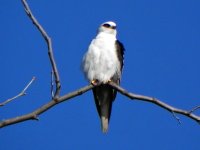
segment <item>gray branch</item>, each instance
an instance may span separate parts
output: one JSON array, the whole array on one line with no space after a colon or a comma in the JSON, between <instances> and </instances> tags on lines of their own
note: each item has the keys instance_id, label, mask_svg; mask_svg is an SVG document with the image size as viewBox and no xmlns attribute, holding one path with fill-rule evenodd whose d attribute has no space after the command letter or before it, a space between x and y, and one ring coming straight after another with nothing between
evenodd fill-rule
<instances>
[{"instance_id":1,"label":"gray branch","mask_svg":"<svg viewBox=\"0 0 200 150\"><path fill-rule=\"evenodd\" d=\"M99 85L95 85L95 86L91 84L91 85L86 86L75 91L67 94L58 98L51 100L51 101L32 112L28 114L5 120L0 122L0 128L10 125L25 121L30 120L38 120L38 116L56 105L62 102L69 100L86 92L90 90L96 86L100 86ZM185 116L196 121L196 122L200 123L200 116L198 116L193 113L194 111L194 109L190 110L189 111L173 107L166 103L162 102L162 101L155 98L137 94L133 93L130 92L112 82L107 83L114 88L119 92L127 97L131 99L138 100L139 100L152 103L159 106L160 107L165 109L172 113L172 114L178 121L180 124L180 119L174 114L180 114ZM198 107L195 107L195 111L197 108Z\"/></svg>"},{"instance_id":2,"label":"gray branch","mask_svg":"<svg viewBox=\"0 0 200 150\"><path fill-rule=\"evenodd\" d=\"M12 101L22 96L26 95L26 91L33 82L35 79L35 78L34 76L31 80L21 92L15 96L4 101L5 102L0 103L0 106L3 106Z\"/></svg>"},{"instance_id":3,"label":"gray branch","mask_svg":"<svg viewBox=\"0 0 200 150\"><path fill-rule=\"evenodd\" d=\"M179 118L176 117L174 113L183 115L192 119L198 122L199 124L200 122L200 116L198 116L192 113L196 110L200 108L200 106L198 106L189 111L177 108L174 107L155 98L142 95L138 95L138 94L131 93L127 91L121 87L112 82L107 83L114 88L119 92L129 98L135 100L141 100L143 101L152 103L161 107L167 110L173 114L176 119L180 122Z\"/></svg>"},{"instance_id":4,"label":"gray branch","mask_svg":"<svg viewBox=\"0 0 200 150\"><path fill-rule=\"evenodd\" d=\"M42 35L46 42L48 47L48 53L52 68L55 79L56 89L54 96L54 97L58 98L60 93L61 84L60 83L60 79L56 63L54 57L52 45L51 39L48 35L44 29L39 23L32 13L30 8L29 7L28 2L27 4L26 0L21 0L22 2L26 13L30 19L37 28Z\"/></svg>"},{"instance_id":5,"label":"gray branch","mask_svg":"<svg viewBox=\"0 0 200 150\"><path fill-rule=\"evenodd\" d=\"M41 114L45 112L56 105L62 102L66 101L82 94L86 92L94 87L93 85L89 85L87 86L86 86L75 91L67 94L58 98L55 98L42 106L39 108L28 114L22 115L23 116L18 116L14 118L9 119L1 121L0 124L0 128L10 125L22 122L29 120L39 120L38 117Z\"/></svg>"}]
</instances>

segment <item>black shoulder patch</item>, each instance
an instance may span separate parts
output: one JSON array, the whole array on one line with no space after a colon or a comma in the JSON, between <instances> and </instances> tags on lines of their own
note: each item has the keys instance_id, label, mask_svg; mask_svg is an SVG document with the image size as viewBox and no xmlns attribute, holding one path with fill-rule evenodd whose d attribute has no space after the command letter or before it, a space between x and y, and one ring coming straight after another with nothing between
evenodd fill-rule
<instances>
[{"instance_id":1,"label":"black shoulder patch","mask_svg":"<svg viewBox=\"0 0 200 150\"><path fill-rule=\"evenodd\" d=\"M117 55L121 65L121 70L122 70L124 63L124 53L125 49L122 43L118 40L116 40L116 45Z\"/></svg>"}]
</instances>

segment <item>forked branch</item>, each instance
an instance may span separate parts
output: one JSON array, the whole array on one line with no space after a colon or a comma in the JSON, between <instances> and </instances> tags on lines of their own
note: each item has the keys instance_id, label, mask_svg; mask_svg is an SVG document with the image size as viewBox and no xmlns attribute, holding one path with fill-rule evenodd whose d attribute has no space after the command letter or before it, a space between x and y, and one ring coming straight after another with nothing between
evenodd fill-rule
<instances>
[{"instance_id":1,"label":"forked branch","mask_svg":"<svg viewBox=\"0 0 200 150\"><path fill-rule=\"evenodd\" d=\"M10 125L25 121L30 120L34 120L32 119L38 120L38 116L56 105L62 102L66 101L82 94L90 90L96 86L92 85L93 84L86 86L75 91L67 94L56 99L51 100L51 101L32 112L28 114L5 120L1 122L0 123L0 128ZM200 123L200 116L198 116L193 113L194 111L194 109L190 110L189 111L173 107L166 103L162 102L162 101L155 98L150 97L142 95L140 95L129 92L121 87L112 82L107 83L114 88L119 92L127 97L131 99L144 101L152 103L157 105L167 110L173 114L176 119L180 122L180 119L175 116L175 112L176 114L180 114L192 119L199 123ZM195 110L199 108L195 107Z\"/></svg>"},{"instance_id":2,"label":"forked branch","mask_svg":"<svg viewBox=\"0 0 200 150\"><path fill-rule=\"evenodd\" d=\"M1 121L0 124L0 128L10 125L25 121L30 120L39 120L38 117L38 116L51 108L56 105L60 103L68 100L73 98L86 92L94 87L93 85L89 85L87 86L86 86L75 91L67 94L58 98L56 98L50 101L39 108L28 114L22 115L23 116L18 116L14 118L9 119Z\"/></svg>"},{"instance_id":3,"label":"forked branch","mask_svg":"<svg viewBox=\"0 0 200 150\"><path fill-rule=\"evenodd\" d=\"M8 99L1 103L0 102L0 106L3 106L12 101L22 96L26 95L26 91L33 82L35 79L35 78L34 76L31 80L20 93L13 97Z\"/></svg>"}]
</instances>

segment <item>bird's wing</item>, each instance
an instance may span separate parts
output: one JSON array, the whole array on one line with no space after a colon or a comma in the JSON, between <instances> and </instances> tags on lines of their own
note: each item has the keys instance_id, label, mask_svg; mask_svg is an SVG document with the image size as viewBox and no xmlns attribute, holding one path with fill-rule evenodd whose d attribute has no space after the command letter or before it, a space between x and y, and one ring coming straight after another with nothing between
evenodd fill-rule
<instances>
[{"instance_id":1,"label":"bird's wing","mask_svg":"<svg viewBox=\"0 0 200 150\"><path fill-rule=\"evenodd\" d=\"M125 49L122 43L118 40L116 40L116 47L118 59L120 62L120 67L121 71L122 71L124 64L124 53Z\"/></svg>"}]
</instances>

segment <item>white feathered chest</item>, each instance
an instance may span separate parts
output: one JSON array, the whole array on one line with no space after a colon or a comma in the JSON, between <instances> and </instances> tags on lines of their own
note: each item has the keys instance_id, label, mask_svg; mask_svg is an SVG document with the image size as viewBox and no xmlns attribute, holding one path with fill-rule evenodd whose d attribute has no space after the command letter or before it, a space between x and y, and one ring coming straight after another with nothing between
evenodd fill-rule
<instances>
[{"instance_id":1,"label":"white feathered chest","mask_svg":"<svg viewBox=\"0 0 200 150\"><path fill-rule=\"evenodd\" d=\"M84 57L83 62L83 70L85 74L85 75L88 79L90 81L97 79L99 81L105 83L109 80L116 74L120 74L120 63L117 56L116 46L115 45L116 39L114 36L104 33L100 33L102 34L98 34L96 38L92 40L87 52Z\"/></svg>"}]
</instances>

